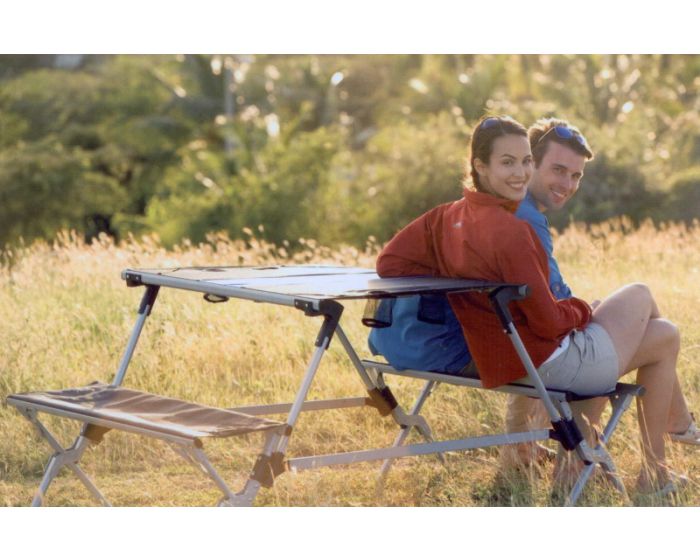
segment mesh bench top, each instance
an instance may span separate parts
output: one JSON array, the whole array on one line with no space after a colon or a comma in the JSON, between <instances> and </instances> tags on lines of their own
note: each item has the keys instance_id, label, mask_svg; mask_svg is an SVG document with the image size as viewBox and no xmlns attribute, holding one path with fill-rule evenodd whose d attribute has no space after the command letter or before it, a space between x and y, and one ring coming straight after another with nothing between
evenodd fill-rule
<instances>
[{"instance_id":1,"label":"mesh bench top","mask_svg":"<svg viewBox=\"0 0 700 560\"><path fill-rule=\"evenodd\" d=\"M141 430L193 439L205 437L225 437L278 428L282 423L229 410L201 405L131 389L96 382L83 387L61 390L14 394L8 397L8 403L21 407L43 411L112 428Z\"/></svg>"},{"instance_id":2,"label":"mesh bench top","mask_svg":"<svg viewBox=\"0 0 700 560\"><path fill-rule=\"evenodd\" d=\"M461 385L481 387L481 380L476 370L457 374L453 373L433 372L409 369L398 369L387 363L366 359L361 360L363 366L376 369L381 372L408 377L430 379L444 383L455 385ZM618 382L612 391L595 395L580 395L572 392L553 389L548 389L548 393L557 400L574 401L587 400L598 397L609 397L615 395L634 394L640 396L644 394L644 386ZM511 383L492 390L501 390L505 387L528 389L536 393L534 386L527 383Z\"/></svg>"}]
</instances>

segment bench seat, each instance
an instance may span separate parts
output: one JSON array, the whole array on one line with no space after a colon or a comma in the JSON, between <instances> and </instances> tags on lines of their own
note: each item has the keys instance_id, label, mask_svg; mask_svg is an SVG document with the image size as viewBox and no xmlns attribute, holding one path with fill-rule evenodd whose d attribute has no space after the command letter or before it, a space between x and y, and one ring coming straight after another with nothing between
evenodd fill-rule
<instances>
[{"instance_id":1,"label":"bench seat","mask_svg":"<svg viewBox=\"0 0 700 560\"><path fill-rule=\"evenodd\" d=\"M206 437L222 438L258 431L266 431L283 426L280 422L229 410L207 406L99 382L82 387L53 391L34 392L9 395L7 403L26 411L35 410L69 418L110 429L129 431L164 439L181 438L191 442Z\"/></svg>"}]
</instances>

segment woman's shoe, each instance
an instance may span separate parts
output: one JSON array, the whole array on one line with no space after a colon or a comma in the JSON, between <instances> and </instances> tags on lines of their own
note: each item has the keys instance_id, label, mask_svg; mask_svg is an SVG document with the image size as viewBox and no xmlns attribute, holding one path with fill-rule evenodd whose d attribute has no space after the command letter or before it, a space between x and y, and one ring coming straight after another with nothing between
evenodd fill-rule
<instances>
[{"instance_id":1,"label":"woman's shoe","mask_svg":"<svg viewBox=\"0 0 700 560\"><path fill-rule=\"evenodd\" d=\"M659 505L677 496L690 482L687 476L672 472L669 472L669 479L663 487L647 492L637 492L634 501L636 505L645 506Z\"/></svg>"},{"instance_id":2,"label":"woman's shoe","mask_svg":"<svg viewBox=\"0 0 700 560\"><path fill-rule=\"evenodd\" d=\"M681 433L669 433L669 438L673 441L690 445L700 445L700 430L695 423L694 415L691 414L691 422L687 430Z\"/></svg>"}]
</instances>

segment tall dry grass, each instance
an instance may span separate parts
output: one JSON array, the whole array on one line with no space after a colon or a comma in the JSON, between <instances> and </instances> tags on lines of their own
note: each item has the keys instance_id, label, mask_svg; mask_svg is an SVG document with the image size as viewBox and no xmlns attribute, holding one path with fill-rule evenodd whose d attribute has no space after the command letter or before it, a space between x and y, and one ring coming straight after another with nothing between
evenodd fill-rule
<instances>
[{"instance_id":1,"label":"tall dry grass","mask_svg":"<svg viewBox=\"0 0 700 560\"><path fill-rule=\"evenodd\" d=\"M257 265L269 263L328 263L372 267L378 248L330 250L306 239L301 250L290 256L287 248L269 245L250 236L247 241L232 241L222 235L212 235L204 245L185 244L166 251L155 238L132 239L116 244L106 236L86 245L76 234L63 233L52 243L39 243L7 253L0 271L0 344L0 434L0 505L29 504L50 451L35 434L31 425L3 401L9 393L83 385L95 380L111 381L133 324L142 290L126 288L119 275L124 268L211 265ZM127 386L216 406L291 401L308 362L319 321L287 308L234 300L213 306L194 293L163 290L147 323L125 381ZM554 241L561 270L577 295L589 300L603 297L624 283L643 281L650 285L664 314L680 325L683 341L678 371L691 409L700 411L700 329L695 318L700 314L700 299L695 291L700 279L700 227L643 225L635 230L623 219L586 229L574 225ZM497 476L497 451L489 449L451 455L444 466L431 456L397 461L381 496L374 491L378 463L284 474L271 489L261 491L256 504L270 505L544 505L550 502L548 468L507 479ZM163 443L110 431L103 443L88 452L82 462L114 504L209 505L219 497L215 488ZM365 409L303 413L290 444L290 456L390 445L397 430L393 422ZM492 431L501 426L505 402L500 394L440 387L424 410L435 433L447 438ZM364 395L364 389L339 345L332 345L312 386L310 398L321 398ZM210 454L234 489L242 485L260 448L259 435L206 443ZM629 412L610 447L626 480L632 485L639 461L635 412ZM48 498L50 504L92 504L88 493L66 472L50 488ZM362 303L348 303L342 324L357 348L364 349L367 332L360 322ZM673 445L669 455L675 468L697 478L700 456L695 449ZM594 485L582 500L589 505L620 505L619 497L603 485ZM67 445L76 433L77 424L44 416L47 424ZM394 380L391 386L406 408L421 384L409 380ZM700 505L700 489L695 482L680 499L681 504Z\"/></svg>"}]
</instances>

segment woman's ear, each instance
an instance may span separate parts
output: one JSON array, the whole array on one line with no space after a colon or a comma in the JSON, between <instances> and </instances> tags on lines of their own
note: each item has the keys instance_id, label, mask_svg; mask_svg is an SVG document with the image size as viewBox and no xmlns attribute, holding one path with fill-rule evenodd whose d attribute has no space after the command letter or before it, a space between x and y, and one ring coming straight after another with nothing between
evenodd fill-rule
<instances>
[{"instance_id":1,"label":"woman's ear","mask_svg":"<svg viewBox=\"0 0 700 560\"><path fill-rule=\"evenodd\" d=\"M487 166L483 161L478 158L475 158L473 164L475 169L480 175L484 174L487 167Z\"/></svg>"}]
</instances>

